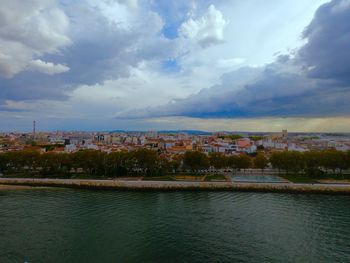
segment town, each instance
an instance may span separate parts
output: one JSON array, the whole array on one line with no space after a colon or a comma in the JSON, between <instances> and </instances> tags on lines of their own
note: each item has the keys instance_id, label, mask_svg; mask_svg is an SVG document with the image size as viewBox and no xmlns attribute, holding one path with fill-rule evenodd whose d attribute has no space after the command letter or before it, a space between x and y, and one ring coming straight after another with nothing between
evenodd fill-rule
<instances>
[{"instance_id":1,"label":"town","mask_svg":"<svg viewBox=\"0 0 350 263\"><path fill-rule=\"evenodd\" d=\"M228 132L175 131L169 131L159 132L155 131L141 132L142 131L88 132L79 131L71 132L64 131L50 132L36 132L34 123L32 132L23 133L19 132L6 132L0 133L0 152L7 152L23 150L31 150L40 152L71 153L83 150L98 150L106 153L137 150L135 149L144 148L156 151L169 158L178 154L183 154L187 151L199 151L206 154L213 153L221 153L227 155L235 155L244 154L255 155L258 151L267 154L277 151L290 151L303 152L313 150L329 150L346 151L350 150L350 134L342 133L337 134L315 133L290 133L286 130L276 133Z\"/></svg>"},{"instance_id":2,"label":"town","mask_svg":"<svg viewBox=\"0 0 350 263\"><path fill-rule=\"evenodd\" d=\"M253 181L281 182L286 180L294 182L310 182L316 179L344 179L344 174L348 175L350 166L350 139L349 134L301 133L290 133L286 130L276 133L225 132L179 131L150 131L146 132L136 131L88 132L70 132L66 131L48 132L37 132L35 121L32 132L24 133L1 133L0 138L0 172L11 177L32 177L41 176L78 178L96 177L101 178L124 177L145 177L155 180L163 178L182 180L217 180L232 181L232 175L235 175L234 180L247 180L247 174L264 176L253 177ZM246 175L239 179L240 174Z\"/></svg>"}]
</instances>

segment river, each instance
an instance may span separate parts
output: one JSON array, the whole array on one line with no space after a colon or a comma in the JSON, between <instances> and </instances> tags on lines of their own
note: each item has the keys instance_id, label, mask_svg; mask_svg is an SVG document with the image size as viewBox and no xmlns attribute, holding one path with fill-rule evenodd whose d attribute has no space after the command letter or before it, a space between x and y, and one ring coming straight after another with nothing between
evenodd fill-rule
<instances>
[{"instance_id":1,"label":"river","mask_svg":"<svg viewBox=\"0 0 350 263\"><path fill-rule=\"evenodd\" d=\"M56 262L350 262L350 196L329 195L292 194L234 192L166 192L148 191L144 192L122 191L102 191L63 189L35 189L27 190L0 191L0 263L15 262L43 263Z\"/></svg>"}]
</instances>

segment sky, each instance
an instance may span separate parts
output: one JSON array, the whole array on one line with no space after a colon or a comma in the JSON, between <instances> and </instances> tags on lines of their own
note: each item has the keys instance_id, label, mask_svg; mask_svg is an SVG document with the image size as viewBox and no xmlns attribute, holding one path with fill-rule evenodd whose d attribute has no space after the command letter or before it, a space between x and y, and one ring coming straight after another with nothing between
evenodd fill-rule
<instances>
[{"instance_id":1,"label":"sky","mask_svg":"<svg viewBox=\"0 0 350 263\"><path fill-rule=\"evenodd\" d=\"M261 0L179 0L175 1L157 0L13 0L0 3L0 131L30 131L34 119L38 130L152 130L197 129L211 131L279 131L283 129L304 132L350 132L350 0L265 0L263 4Z\"/></svg>"}]
</instances>

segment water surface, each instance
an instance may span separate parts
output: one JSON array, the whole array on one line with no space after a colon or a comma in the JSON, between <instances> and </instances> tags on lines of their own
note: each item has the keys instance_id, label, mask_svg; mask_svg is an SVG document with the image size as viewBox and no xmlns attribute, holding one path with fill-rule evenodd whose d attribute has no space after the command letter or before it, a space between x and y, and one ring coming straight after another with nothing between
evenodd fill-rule
<instances>
[{"instance_id":1,"label":"water surface","mask_svg":"<svg viewBox=\"0 0 350 263\"><path fill-rule=\"evenodd\" d=\"M350 262L350 196L262 193L216 192L130 192L59 189L45 190L0 191L0 262L100 262Z\"/></svg>"}]
</instances>

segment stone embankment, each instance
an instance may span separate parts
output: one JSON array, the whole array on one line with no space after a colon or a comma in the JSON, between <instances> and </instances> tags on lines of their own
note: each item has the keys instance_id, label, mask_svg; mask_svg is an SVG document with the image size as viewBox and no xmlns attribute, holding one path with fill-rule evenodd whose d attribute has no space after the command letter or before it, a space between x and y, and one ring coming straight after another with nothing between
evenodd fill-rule
<instances>
[{"instance_id":1,"label":"stone embankment","mask_svg":"<svg viewBox=\"0 0 350 263\"><path fill-rule=\"evenodd\" d=\"M21 190L32 189L35 187L23 185L1 185L0 183L0 191L3 190Z\"/></svg>"},{"instance_id":2,"label":"stone embankment","mask_svg":"<svg viewBox=\"0 0 350 263\"><path fill-rule=\"evenodd\" d=\"M76 188L95 189L137 190L215 190L238 191L272 192L299 193L313 193L336 194L350 194L350 184L311 184L289 183L248 183L226 182L205 182L171 181L137 181L115 180L92 180L70 179L48 179L0 178L0 184L5 185L35 186L58 187Z\"/></svg>"}]
</instances>

